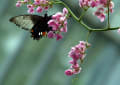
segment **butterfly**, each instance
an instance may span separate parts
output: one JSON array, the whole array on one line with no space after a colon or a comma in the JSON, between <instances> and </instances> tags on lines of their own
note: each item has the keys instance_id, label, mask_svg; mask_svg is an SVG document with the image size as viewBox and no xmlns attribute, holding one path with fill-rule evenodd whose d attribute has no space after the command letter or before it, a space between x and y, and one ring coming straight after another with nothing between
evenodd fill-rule
<instances>
[{"instance_id":1,"label":"butterfly","mask_svg":"<svg viewBox=\"0 0 120 85\"><path fill-rule=\"evenodd\" d=\"M53 17L51 16L49 16L46 14L43 16L28 14L24 15L21 15L15 16L11 18L10 17L10 22L12 22L21 28L30 32L31 33L31 37L35 40L39 40L40 39L44 36L47 36L47 33L52 30L52 28L48 26L47 22Z\"/></svg>"}]
</instances>

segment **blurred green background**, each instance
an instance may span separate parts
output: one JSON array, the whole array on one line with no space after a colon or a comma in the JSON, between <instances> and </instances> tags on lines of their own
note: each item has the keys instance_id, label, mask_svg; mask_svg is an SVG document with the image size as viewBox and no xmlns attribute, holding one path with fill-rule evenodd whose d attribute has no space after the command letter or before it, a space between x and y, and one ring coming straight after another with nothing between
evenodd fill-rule
<instances>
[{"instance_id":1,"label":"blurred green background","mask_svg":"<svg viewBox=\"0 0 120 85\"><path fill-rule=\"evenodd\" d=\"M27 14L27 10L26 6L23 6L19 8L14 7L17 0L0 0L0 85L120 85L120 35L117 34L117 31L100 32L92 33L92 34L89 39L89 43L91 43L91 47L87 50L87 55L82 66L82 72L79 74L71 77L65 76L64 71L70 67L68 61L72 59L68 57L68 53L70 50L72 46L74 46L79 43L80 40L85 40L87 35L87 30L85 29L77 22L71 17L68 21L68 32L65 34L63 39L59 41L57 41L54 39L50 39L44 38L38 41L33 40L30 36L30 33L23 30L18 27L14 24L9 22L9 19L14 16L23 14ZM98 28L102 28L106 25L106 21L102 24L97 18L92 15L93 10L95 9L90 9L86 14L83 21L91 27ZM112 28L113 27L120 26L120 0L113 0L115 3L114 13L112 14L110 20ZM81 14L81 10L78 4L78 0L62 0L70 7L74 13L78 16ZM54 5L54 7L48 11L49 16L50 15L62 10L63 6L59 5ZM43 14L40 15L44 15L44 12Z\"/></svg>"}]
</instances>

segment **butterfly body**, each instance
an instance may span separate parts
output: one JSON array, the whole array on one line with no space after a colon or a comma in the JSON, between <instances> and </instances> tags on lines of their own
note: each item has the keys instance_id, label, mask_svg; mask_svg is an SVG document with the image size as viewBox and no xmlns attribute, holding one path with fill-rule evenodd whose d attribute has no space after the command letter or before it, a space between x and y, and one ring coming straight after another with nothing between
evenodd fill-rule
<instances>
[{"instance_id":1,"label":"butterfly body","mask_svg":"<svg viewBox=\"0 0 120 85\"><path fill-rule=\"evenodd\" d=\"M15 23L16 25L26 30L30 31L31 35L32 38L36 40L38 40L44 36L46 36L49 31L53 29L52 28L48 26L47 22L51 19L51 16L47 16L47 14L44 15L46 16L42 16L27 14L29 15L22 15L16 16L11 18L10 21L11 22Z\"/></svg>"}]
</instances>

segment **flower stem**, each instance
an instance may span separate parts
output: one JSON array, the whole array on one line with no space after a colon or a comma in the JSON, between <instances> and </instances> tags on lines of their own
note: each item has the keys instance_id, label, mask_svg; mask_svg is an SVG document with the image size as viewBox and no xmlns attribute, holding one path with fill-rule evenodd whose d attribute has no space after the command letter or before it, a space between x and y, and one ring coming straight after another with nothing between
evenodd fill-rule
<instances>
[{"instance_id":1,"label":"flower stem","mask_svg":"<svg viewBox=\"0 0 120 85\"><path fill-rule=\"evenodd\" d=\"M83 21L78 22L87 29L87 30L97 32L102 31L106 31L119 29L119 27L109 28L110 29L106 28L96 29L98 28L94 29L96 28L91 28L85 24L84 23Z\"/></svg>"},{"instance_id":2,"label":"flower stem","mask_svg":"<svg viewBox=\"0 0 120 85\"><path fill-rule=\"evenodd\" d=\"M66 7L73 18L78 21L79 20L76 16L66 4L62 1L55 1L57 2L53 2L53 4L61 4L65 6Z\"/></svg>"},{"instance_id":3,"label":"flower stem","mask_svg":"<svg viewBox=\"0 0 120 85\"><path fill-rule=\"evenodd\" d=\"M80 22L87 11L88 10L84 10L84 12L82 12L81 16L79 18L79 22Z\"/></svg>"},{"instance_id":4,"label":"flower stem","mask_svg":"<svg viewBox=\"0 0 120 85\"><path fill-rule=\"evenodd\" d=\"M86 42L88 42L89 37L92 32L93 31L89 31L86 38Z\"/></svg>"},{"instance_id":5,"label":"flower stem","mask_svg":"<svg viewBox=\"0 0 120 85\"><path fill-rule=\"evenodd\" d=\"M93 32L94 31L95 32L106 31L119 29L119 27L110 28L109 15L109 10L108 11L108 27L107 28L103 28L97 29L98 28L95 29L88 26L80 19L82 18L78 18L71 10L63 1L57 0L59 1L54 1L53 4L61 4L65 6L68 10L71 16L78 22L86 29L89 31ZM83 12L83 15L79 16L82 17L83 17L84 14ZM110 3L110 0L109 1ZM108 8L109 9L109 6Z\"/></svg>"}]
</instances>

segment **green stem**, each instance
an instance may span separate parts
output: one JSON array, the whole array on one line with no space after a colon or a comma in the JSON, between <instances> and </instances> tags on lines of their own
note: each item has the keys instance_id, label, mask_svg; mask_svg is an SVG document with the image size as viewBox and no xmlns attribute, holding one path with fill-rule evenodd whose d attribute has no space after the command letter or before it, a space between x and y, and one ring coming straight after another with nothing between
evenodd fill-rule
<instances>
[{"instance_id":1,"label":"green stem","mask_svg":"<svg viewBox=\"0 0 120 85\"><path fill-rule=\"evenodd\" d=\"M81 16L79 18L79 23L81 21L87 10L84 10L84 12L82 12Z\"/></svg>"},{"instance_id":2,"label":"green stem","mask_svg":"<svg viewBox=\"0 0 120 85\"><path fill-rule=\"evenodd\" d=\"M105 28L97 29L96 27L96 29L88 27L86 24L85 25L83 21L78 22L87 29L87 30L97 32L102 31L106 31L119 29L119 27L111 28L107 29L109 28Z\"/></svg>"},{"instance_id":3,"label":"green stem","mask_svg":"<svg viewBox=\"0 0 120 85\"><path fill-rule=\"evenodd\" d=\"M111 28L110 27L104 28L102 29L102 28L101 29L95 29L88 26L86 24L85 25L83 21L79 19L63 1L55 1L55 2L53 2L53 4L61 4L64 5L68 10L70 14L76 21L79 22L83 27L85 27L87 30L91 31L91 32L94 31L94 32L99 32L99 31L109 31L109 30L116 30L116 29L119 29L119 27ZM109 16L108 16L108 25L110 25L110 23L109 23ZM82 15L83 18L83 15ZM109 8L109 7L108 7ZM108 14L109 15L109 14Z\"/></svg>"},{"instance_id":4,"label":"green stem","mask_svg":"<svg viewBox=\"0 0 120 85\"><path fill-rule=\"evenodd\" d=\"M88 42L89 37L92 31L89 31L86 38L86 42Z\"/></svg>"},{"instance_id":5,"label":"green stem","mask_svg":"<svg viewBox=\"0 0 120 85\"><path fill-rule=\"evenodd\" d=\"M68 10L72 17L77 21L79 20L76 16L71 10L64 2L60 1L55 1L57 2L53 2L53 4L61 4L65 6Z\"/></svg>"}]
</instances>

